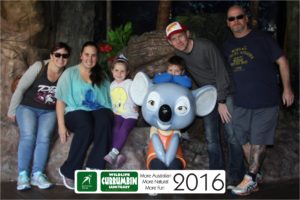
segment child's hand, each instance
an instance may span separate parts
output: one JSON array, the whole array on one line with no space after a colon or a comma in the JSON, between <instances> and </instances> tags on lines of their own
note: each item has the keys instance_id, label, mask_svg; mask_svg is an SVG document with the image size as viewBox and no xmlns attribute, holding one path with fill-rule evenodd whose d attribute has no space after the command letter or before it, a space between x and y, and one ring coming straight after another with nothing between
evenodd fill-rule
<instances>
[{"instance_id":1,"label":"child's hand","mask_svg":"<svg viewBox=\"0 0 300 200\"><path fill-rule=\"evenodd\" d=\"M139 107L138 106L134 106L134 109L133 107L134 111L139 112Z\"/></svg>"}]
</instances>

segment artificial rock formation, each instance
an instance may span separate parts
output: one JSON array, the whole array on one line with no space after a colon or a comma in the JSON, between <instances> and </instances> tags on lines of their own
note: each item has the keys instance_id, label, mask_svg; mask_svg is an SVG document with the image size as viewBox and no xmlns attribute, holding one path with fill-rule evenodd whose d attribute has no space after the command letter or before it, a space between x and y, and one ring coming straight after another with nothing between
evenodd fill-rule
<instances>
[{"instance_id":1,"label":"artificial rock formation","mask_svg":"<svg viewBox=\"0 0 300 200\"><path fill-rule=\"evenodd\" d=\"M36 60L38 51L35 46L34 36L42 30L43 26L43 19L41 16L41 10L37 1L1 1L1 24L0 28L1 32L0 36L1 38L1 106L1 163L1 180L8 180L15 176L15 171L17 168L17 157L18 133L15 125L7 120L6 115L11 96L10 86L13 79L20 74L22 74L28 67L31 64Z\"/></svg>"},{"instance_id":2,"label":"artificial rock formation","mask_svg":"<svg viewBox=\"0 0 300 200\"><path fill-rule=\"evenodd\" d=\"M28 67L31 64L38 58L38 52L35 46L36 40L34 40L34 36L40 32L43 28L43 19L41 16L41 9L37 1L20 1L16 2L8 1L1 1L1 28L0 26L1 34L0 33L1 41L1 78L2 82L1 87L1 95L2 99L1 104L2 109L1 118L5 117L7 110L7 104L10 99L11 93L9 89L12 81L15 77L24 72Z\"/></svg>"},{"instance_id":3,"label":"artificial rock formation","mask_svg":"<svg viewBox=\"0 0 300 200\"><path fill-rule=\"evenodd\" d=\"M133 76L139 71L143 71L147 73L151 78L156 73L164 71L166 68L166 63L169 58L174 54L174 49L168 44L166 40L164 31L153 31L145 33L138 37L132 37L124 51L125 55L127 55L130 62L131 71Z\"/></svg>"},{"instance_id":4,"label":"artificial rock formation","mask_svg":"<svg viewBox=\"0 0 300 200\"><path fill-rule=\"evenodd\" d=\"M54 42L61 41L68 42L73 49L73 64L78 63L79 57L79 53L82 43L93 38L93 27L90 22L92 21L95 15L94 4L93 2L45 2L33 0L31 1L1 1L1 24L0 28L1 50L1 126L1 180L15 180L17 173L17 160L18 138L19 140L18 130L15 123L10 122L6 116L8 107L12 94L10 90L11 83L15 77L21 74L32 64L36 61L49 57L49 51ZM85 25L83 26L78 26L78 23ZM46 49L42 48L46 45Z\"/></svg>"}]
</instances>

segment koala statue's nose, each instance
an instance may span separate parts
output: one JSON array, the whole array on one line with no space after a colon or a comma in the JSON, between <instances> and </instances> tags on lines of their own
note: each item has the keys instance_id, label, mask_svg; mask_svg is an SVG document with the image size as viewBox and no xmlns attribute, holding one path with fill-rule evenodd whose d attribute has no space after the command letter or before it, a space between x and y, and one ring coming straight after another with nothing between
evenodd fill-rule
<instances>
[{"instance_id":1,"label":"koala statue's nose","mask_svg":"<svg viewBox=\"0 0 300 200\"><path fill-rule=\"evenodd\" d=\"M169 106L165 104L161 106L159 110L159 118L161 121L166 122L170 120L172 115L172 112L170 106Z\"/></svg>"}]
</instances>

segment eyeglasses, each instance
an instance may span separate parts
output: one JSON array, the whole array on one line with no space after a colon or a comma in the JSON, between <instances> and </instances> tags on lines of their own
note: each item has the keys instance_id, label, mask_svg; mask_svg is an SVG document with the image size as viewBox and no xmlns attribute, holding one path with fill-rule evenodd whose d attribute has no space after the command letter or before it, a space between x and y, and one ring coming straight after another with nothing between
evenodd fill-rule
<instances>
[{"instance_id":1,"label":"eyeglasses","mask_svg":"<svg viewBox=\"0 0 300 200\"><path fill-rule=\"evenodd\" d=\"M227 20L231 22L235 20L239 20L244 18L244 14L243 14L236 16L228 17Z\"/></svg>"},{"instance_id":2,"label":"eyeglasses","mask_svg":"<svg viewBox=\"0 0 300 200\"><path fill-rule=\"evenodd\" d=\"M63 57L65 59L69 58L70 54L64 54L58 53L54 53L54 56L57 58Z\"/></svg>"}]
</instances>

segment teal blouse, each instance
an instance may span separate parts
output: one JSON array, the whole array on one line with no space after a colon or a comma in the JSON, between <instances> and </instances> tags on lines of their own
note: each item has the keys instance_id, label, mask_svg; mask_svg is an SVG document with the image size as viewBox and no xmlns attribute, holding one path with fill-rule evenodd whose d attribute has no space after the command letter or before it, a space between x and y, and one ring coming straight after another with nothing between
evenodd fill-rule
<instances>
[{"instance_id":1,"label":"teal blouse","mask_svg":"<svg viewBox=\"0 0 300 200\"><path fill-rule=\"evenodd\" d=\"M56 98L64 102L66 106L65 109L65 114L71 111L80 110L91 111L103 108L107 108L112 109L111 103L110 96L109 90L110 92L110 83L107 79L103 81L100 87L96 85L92 86L92 84L86 82L81 78L80 74L79 65L75 65L65 70L59 79L56 90Z\"/></svg>"}]
</instances>

